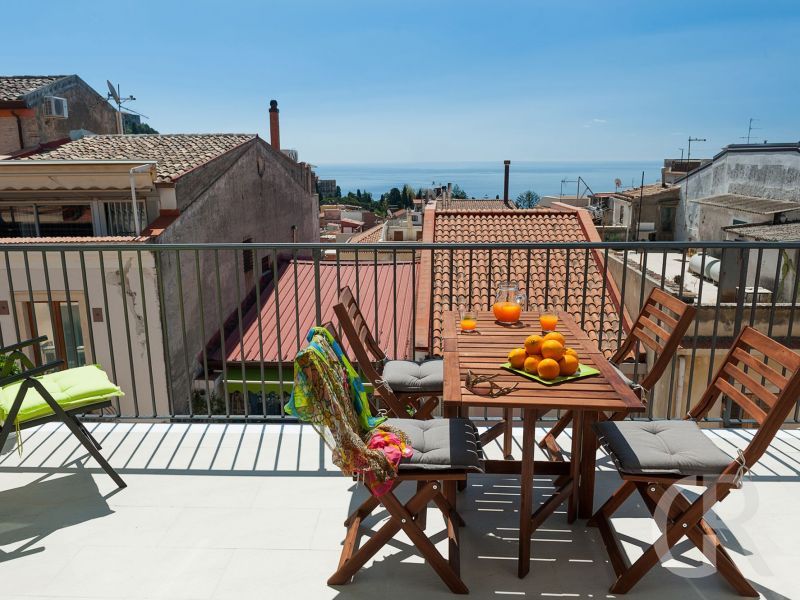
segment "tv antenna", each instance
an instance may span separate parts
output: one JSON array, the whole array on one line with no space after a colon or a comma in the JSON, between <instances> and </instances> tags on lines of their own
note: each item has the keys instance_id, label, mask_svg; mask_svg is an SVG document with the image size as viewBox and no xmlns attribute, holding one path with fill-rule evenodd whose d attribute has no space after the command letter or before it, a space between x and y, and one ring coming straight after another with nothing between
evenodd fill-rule
<instances>
[{"instance_id":1,"label":"tv antenna","mask_svg":"<svg viewBox=\"0 0 800 600\"><path fill-rule=\"evenodd\" d=\"M755 118L750 118L748 125L748 131L747 136L742 136L738 139L744 139L748 145L751 141L751 134L753 130L758 130L762 128L757 127L753 127L754 121L760 120Z\"/></svg>"},{"instance_id":2,"label":"tv antenna","mask_svg":"<svg viewBox=\"0 0 800 600\"><path fill-rule=\"evenodd\" d=\"M687 160L686 158L687 168L690 161L691 151L691 145L693 141L696 142L705 142L708 140L704 138L692 137L690 136L688 139Z\"/></svg>"},{"instance_id":3,"label":"tv antenna","mask_svg":"<svg viewBox=\"0 0 800 600\"><path fill-rule=\"evenodd\" d=\"M118 84L116 87L107 79L107 84L109 92L106 99L111 100L113 99L117 106L117 112L116 116L117 124L117 134L124 134L121 109L123 103L136 100L136 98L131 95L122 99Z\"/></svg>"}]
</instances>

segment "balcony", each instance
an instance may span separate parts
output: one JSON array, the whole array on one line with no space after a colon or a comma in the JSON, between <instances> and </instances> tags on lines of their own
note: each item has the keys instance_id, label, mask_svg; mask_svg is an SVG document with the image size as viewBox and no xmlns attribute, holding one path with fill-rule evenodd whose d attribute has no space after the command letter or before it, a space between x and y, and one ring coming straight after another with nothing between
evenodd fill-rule
<instances>
[{"instance_id":1,"label":"balcony","mask_svg":"<svg viewBox=\"0 0 800 600\"><path fill-rule=\"evenodd\" d=\"M0 456L0 579L5 598L130 598L371 597L396 593L426 598L451 596L403 538L390 544L349 586L333 588L324 583L338 562L345 517L365 491L340 475L314 430L290 419L281 408L292 381L291 361L310 324L328 321L337 286L348 283L357 295L374 333L390 356L420 356L438 351L441 312L465 303L488 309L494 279L518 278L532 305L567 309L605 351L619 343L651 287L661 287L698 305L698 315L661 382L651 392L645 419L680 418L699 397L736 332L748 323L797 349L798 243L597 243L521 244L207 245L102 244L6 245L0 248L0 334L5 345L34 333L47 334L52 342L30 358L100 363L125 392L105 414L86 414L83 419L129 487L119 492L63 426L51 424L23 432L23 449ZM556 512L533 537L531 574L524 580L516 578L518 477L474 476L458 501L467 525L462 537L462 574L474 597L605 597L613 575L598 532L580 521L568 526L563 512ZM722 528L723 541L744 573L766 599L796 596L792 570L800 559L796 498L800 490L800 422L797 408L742 490L714 510L730 529ZM736 598L717 577L693 578L699 557L690 551L651 572L629 596L633 598ZM731 457L752 438L751 420L728 407L708 420L706 434ZM644 507L632 502L614 526L632 539L654 539ZM608 457L600 450L595 505L604 500L620 481ZM647 353L639 352L624 368L633 378L647 370ZM536 479L536 503L553 491L551 478ZM480 427L490 427L497 414L472 414ZM705 265L719 258L719 274L705 276ZM443 523L430 511L429 531L440 531ZM502 458L497 443L486 450L490 458ZM689 267L696 255L701 268L699 276ZM642 550L628 543L630 557Z\"/></svg>"},{"instance_id":2,"label":"balcony","mask_svg":"<svg viewBox=\"0 0 800 600\"><path fill-rule=\"evenodd\" d=\"M365 492L340 475L313 429L299 424L235 424L95 423L89 427L130 487L115 494L113 481L103 474L61 426L45 426L26 437L22 458L15 451L0 460L0 505L4 508L0 533L0 572L5 598L162 598L173 599L316 598L386 598L402 586L404 596L423 598L453 598L430 568L422 563L406 540L395 541L345 587L327 587L326 580L337 564L347 514ZM584 520L568 526L563 512L555 513L533 539L531 572L524 581L516 578L517 479L474 476L458 501L467 524L462 535L462 573L473 597L604 598L613 576L597 529L586 528ZM730 528L721 531L738 566L766 599L796 598L795 570L800 556L796 535L800 522L795 506L800 484L800 431L785 429L744 487L715 511ZM635 598L737 598L718 577L693 578L696 556L689 554L651 572L628 597ZM632 506L614 526L636 539L654 539L643 506ZM619 480L608 459L599 452L596 503L605 499ZM727 453L747 442L748 431L715 430L708 433ZM550 478L535 482L537 502L552 490ZM442 523L431 509L428 531L441 531ZM500 447L489 447L489 457L500 458Z\"/></svg>"}]
</instances>

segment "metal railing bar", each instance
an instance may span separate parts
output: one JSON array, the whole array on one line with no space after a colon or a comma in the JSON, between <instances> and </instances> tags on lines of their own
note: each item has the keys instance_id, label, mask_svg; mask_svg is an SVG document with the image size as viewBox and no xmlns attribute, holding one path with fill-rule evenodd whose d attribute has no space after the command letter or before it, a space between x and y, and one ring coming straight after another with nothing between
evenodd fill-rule
<instances>
[{"instance_id":1,"label":"metal railing bar","mask_svg":"<svg viewBox=\"0 0 800 600\"><path fill-rule=\"evenodd\" d=\"M124 319L129 364L135 416L139 417L138 395L136 381L136 370L134 366L130 327L127 304L127 287L125 281L125 274L122 259L122 251L117 251L117 261L119 270L120 284L120 290L122 301L122 308Z\"/></svg>"},{"instance_id":2,"label":"metal railing bar","mask_svg":"<svg viewBox=\"0 0 800 600\"><path fill-rule=\"evenodd\" d=\"M249 392L247 384L246 361L244 347L244 334L242 304L241 283L240 272L239 255L238 251L233 251L236 295L236 308L240 355L242 390L241 394L243 405L243 409L245 418L249 417Z\"/></svg>"},{"instance_id":3,"label":"metal railing bar","mask_svg":"<svg viewBox=\"0 0 800 600\"><path fill-rule=\"evenodd\" d=\"M92 358L92 362L97 362L97 356L94 337L94 330L89 297L88 285L86 273L86 267L84 251L79 251L78 253L80 262L81 278L83 288L84 304L87 322L87 327L89 334L89 339ZM11 291L12 299L14 295L12 286ZM14 313L16 320L16 310Z\"/></svg>"},{"instance_id":4,"label":"metal railing bar","mask_svg":"<svg viewBox=\"0 0 800 600\"><path fill-rule=\"evenodd\" d=\"M148 367L149 383L153 413L154 418L157 414L157 408L155 391L154 378L148 316L147 307L147 294L145 288L145 284L141 251L137 253L137 260L139 275L140 292L142 300L142 311L144 324L145 346ZM205 352L205 344L203 344L203 352ZM205 334L202 339L205 340Z\"/></svg>"},{"instance_id":5,"label":"metal railing bar","mask_svg":"<svg viewBox=\"0 0 800 600\"><path fill-rule=\"evenodd\" d=\"M210 374L209 370L206 339L207 340L205 324L205 306L201 283L202 281L200 263L199 250L194 250L195 274L197 285L198 300L199 304L201 337L203 341L202 346L202 354L203 368L206 396L206 403L207 413L210 418L212 413L211 400L211 392L209 384L209 378Z\"/></svg>"},{"instance_id":6,"label":"metal railing bar","mask_svg":"<svg viewBox=\"0 0 800 600\"><path fill-rule=\"evenodd\" d=\"M254 251L254 267L258 274L255 283L256 307L259 347L260 386L261 394L262 416L267 418L267 407L266 403L267 399L266 392L265 379L263 329L262 316L261 291L261 279L263 275L262 261L259 256L257 247ZM274 267L271 276L275 277Z\"/></svg>"},{"instance_id":7,"label":"metal railing bar","mask_svg":"<svg viewBox=\"0 0 800 600\"><path fill-rule=\"evenodd\" d=\"M215 276L215 282L216 300L218 316L223 378L222 382L225 410L225 417L231 417L230 398L227 383L228 376L227 357L227 339L225 329L225 324L221 288L219 253L219 249L214 249Z\"/></svg>"},{"instance_id":8,"label":"metal railing bar","mask_svg":"<svg viewBox=\"0 0 800 600\"><path fill-rule=\"evenodd\" d=\"M9 251L5 251L4 254L9 291L11 308L16 336L17 341L21 339L19 323L19 318L17 312L17 308L16 295L14 287L9 255Z\"/></svg>"}]
</instances>

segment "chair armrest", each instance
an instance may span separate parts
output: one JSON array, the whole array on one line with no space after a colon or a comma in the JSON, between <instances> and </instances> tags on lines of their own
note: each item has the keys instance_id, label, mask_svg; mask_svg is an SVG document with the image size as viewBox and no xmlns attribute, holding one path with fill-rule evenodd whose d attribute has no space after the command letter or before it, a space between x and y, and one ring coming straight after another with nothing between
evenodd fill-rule
<instances>
[{"instance_id":1,"label":"chair armrest","mask_svg":"<svg viewBox=\"0 0 800 600\"><path fill-rule=\"evenodd\" d=\"M43 335L38 337L23 341L4 347L0 347L0 354L4 354L12 352L23 348L29 346L36 344L41 343L47 340L47 336Z\"/></svg>"},{"instance_id":2,"label":"chair armrest","mask_svg":"<svg viewBox=\"0 0 800 600\"><path fill-rule=\"evenodd\" d=\"M13 383L40 375L52 370L62 367L65 362L61 360L53 361L40 366L31 368L25 371L0 379L0 387L4 387Z\"/></svg>"}]
</instances>

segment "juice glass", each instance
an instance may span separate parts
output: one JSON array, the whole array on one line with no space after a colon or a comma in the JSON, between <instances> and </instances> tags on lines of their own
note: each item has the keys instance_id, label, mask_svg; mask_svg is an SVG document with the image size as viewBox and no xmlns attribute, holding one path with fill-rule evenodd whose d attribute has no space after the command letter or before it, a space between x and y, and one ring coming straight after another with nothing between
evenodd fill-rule
<instances>
[{"instance_id":1,"label":"juice glass","mask_svg":"<svg viewBox=\"0 0 800 600\"><path fill-rule=\"evenodd\" d=\"M470 333L475 331L477 327L477 318L475 312L470 310L462 310L460 313L460 328L462 332L466 333Z\"/></svg>"},{"instance_id":2,"label":"juice glass","mask_svg":"<svg viewBox=\"0 0 800 600\"><path fill-rule=\"evenodd\" d=\"M539 318L541 327L543 333L547 333L555 331L558 323L558 319L557 315L551 312L545 312L541 313Z\"/></svg>"}]
</instances>

